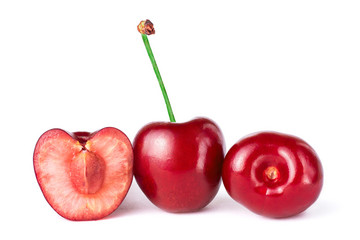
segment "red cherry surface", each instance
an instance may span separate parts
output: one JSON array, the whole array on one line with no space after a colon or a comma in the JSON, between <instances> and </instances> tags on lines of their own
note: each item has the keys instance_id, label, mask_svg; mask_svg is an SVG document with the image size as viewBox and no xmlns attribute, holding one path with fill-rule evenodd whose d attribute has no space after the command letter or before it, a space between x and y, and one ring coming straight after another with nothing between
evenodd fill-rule
<instances>
[{"instance_id":1,"label":"red cherry surface","mask_svg":"<svg viewBox=\"0 0 360 240\"><path fill-rule=\"evenodd\" d=\"M319 195L323 184L323 173L320 161L314 150L304 141L296 137L279 133L271 132L262 132L247 137L239 141L230 149L225 158L222 173L222 177L225 188L231 197L255 213L265 216L277 218L286 217L298 214L308 208L311 204L315 202Z\"/></svg>"},{"instance_id":2,"label":"red cherry surface","mask_svg":"<svg viewBox=\"0 0 360 240\"><path fill-rule=\"evenodd\" d=\"M224 142L222 134L220 130L216 124L210 120L203 118L197 119L183 123L157 122L146 125L139 131L134 141L134 175L139 186L152 203L164 210L171 212L189 212L198 210L206 206L215 196L218 191L221 179L221 172L224 156Z\"/></svg>"}]
</instances>

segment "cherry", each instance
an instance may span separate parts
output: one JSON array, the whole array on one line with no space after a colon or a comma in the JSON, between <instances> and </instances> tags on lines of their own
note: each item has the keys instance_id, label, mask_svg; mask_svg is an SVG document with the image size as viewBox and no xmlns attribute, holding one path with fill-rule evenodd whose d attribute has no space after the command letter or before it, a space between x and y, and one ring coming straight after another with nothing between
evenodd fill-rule
<instances>
[{"instance_id":1,"label":"cherry","mask_svg":"<svg viewBox=\"0 0 360 240\"><path fill-rule=\"evenodd\" d=\"M322 188L323 180L323 173L321 163L315 151L304 141L297 137L274 132L263 132L251 135L237 142L229 151L226 155L222 171L222 177L225 188L231 197L252 211L263 216L278 218L293 216L305 210L316 201Z\"/></svg>"},{"instance_id":2,"label":"cherry","mask_svg":"<svg viewBox=\"0 0 360 240\"><path fill-rule=\"evenodd\" d=\"M147 197L158 207L170 212L186 212L198 210L206 206L215 196L219 189L221 176L221 169L224 157L223 138L219 128L211 120L203 118L199 118L188 122L182 123L173 123L157 122L149 124L144 127L138 132L134 142L134 175L138 184Z\"/></svg>"},{"instance_id":3,"label":"cherry","mask_svg":"<svg viewBox=\"0 0 360 240\"><path fill-rule=\"evenodd\" d=\"M61 129L51 129L42 134L35 147L34 156L34 168L37 180L44 196L47 201L56 212L63 217L70 220L97 220L109 215L118 207L126 196L132 182L133 174L133 152L131 144L129 140L125 134L116 128L107 127L93 133L81 132L69 133Z\"/></svg>"},{"instance_id":4,"label":"cherry","mask_svg":"<svg viewBox=\"0 0 360 240\"><path fill-rule=\"evenodd\" d=\"M137 134L133 143L134 149L134 175L137 182L141 189L150 201L158 207L169 212L187 212L196 211L206 206L215 196L219 189L221 177L221 172L224 156L224 142L222 134L218 126L211 120L204 118L200 118L184 123L176 123L174 115L163 83L147 37L147 35L155 33L152 23L148 20L140 22L138 29L141 34L163 94L171 122L157 122L151 123L143 127Z\"/></svg>"}]
</instances>

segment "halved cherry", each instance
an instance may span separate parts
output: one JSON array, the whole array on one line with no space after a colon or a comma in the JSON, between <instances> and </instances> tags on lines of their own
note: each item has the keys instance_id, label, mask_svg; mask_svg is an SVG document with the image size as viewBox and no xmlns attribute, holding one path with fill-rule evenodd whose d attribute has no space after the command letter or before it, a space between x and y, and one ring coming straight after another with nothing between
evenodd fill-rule
<instances>
[{"instance_id":1,"label":"halved cherry","mask_svg":"<svg viewBox=\"0 0 360 240\"><path fill-rule=\"evenodd\" d=\"M121 203L125 197L131 184L133 176L133 153L131 143L125 134L116 128L107 127L93 133L81 132L69 133L60 129L53 129L46 132L40 137L36 145L34 153L34 168L37 180L46 199L53 209L59 214L65 218L72 220L95 220L103 218L113 212Z\"/></svg>"}]
</instances>

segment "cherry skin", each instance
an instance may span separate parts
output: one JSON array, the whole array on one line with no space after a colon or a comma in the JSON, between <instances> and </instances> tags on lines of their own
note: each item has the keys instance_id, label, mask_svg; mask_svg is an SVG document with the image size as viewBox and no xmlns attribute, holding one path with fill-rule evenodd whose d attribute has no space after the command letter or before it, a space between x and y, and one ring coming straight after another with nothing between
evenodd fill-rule
<instances>
[{"instance_id":1,"label":"cherry skin","mask_svg":"<svg viewBox=\"0 0 360 240\"><path fill-rule=\"evenodd\" d=\"M140 187L149 200L158 207L169 212L189 212L196 211L206 206L215 196L219 189L221 178L221 170L224 158L224 141L221 131L215 123L208 119L203 118L199 118L188 122L182 123L159 122L151 123L143 127L137 134L134 141L134 175L137 182Z\"/></svg>"},{"instance_id":2,"label":"cherry skin","mask_svg":"<svg viewBox=\"0 0 360 240\"><path fill-rule=\"evenodd\" d=\"M296 137L279 133L271 132L263 132L251 135L239 141L230 149L225 158L222 173L222 177L224 185L227 191L232 198L254 212L267 217L279 218L293 216L305 210L316 201L322 188L323 182L323 172L320 160L314 150L304 141Z\"/></svg>"}]
</instances>

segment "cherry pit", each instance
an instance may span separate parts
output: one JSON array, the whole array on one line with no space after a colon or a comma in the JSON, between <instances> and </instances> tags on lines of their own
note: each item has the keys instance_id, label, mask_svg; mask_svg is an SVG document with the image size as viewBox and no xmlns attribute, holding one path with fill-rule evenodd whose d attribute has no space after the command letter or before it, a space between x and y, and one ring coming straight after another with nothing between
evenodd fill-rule
<instances>
[{"instance_id":1,"label":"cherry pit","mask_svg":"<svg viewBox=\"0 0 360 240\"><path fill-rule=\"evenodd\" d=\"M180 213L197 211L208 205L215 197L222 182L230 197L255 213L269 218L281 218L293 216L304 211L314 203L320 194L323 183L323 170L318 156L308 143L297 137L276 132L260 132L249 135L241 139L226 153L224 137L219 127L214 121L207 118L198 118L182 123L177 123L164 85L147 36L154 34L155 30L150 20L140 21L138 27L163 95L169 116L170 122L152 122L139 129L132 144L123 131L109 126L92 133L86 132L68 132L57 128L49 130L42 134L35 146L33 161L36 179L46 200L59 215L70 220L78 221L103 219L117 209L126 196L134 177L141 190L154 205L167 212Z\"/></svg>"}]
</instances>

